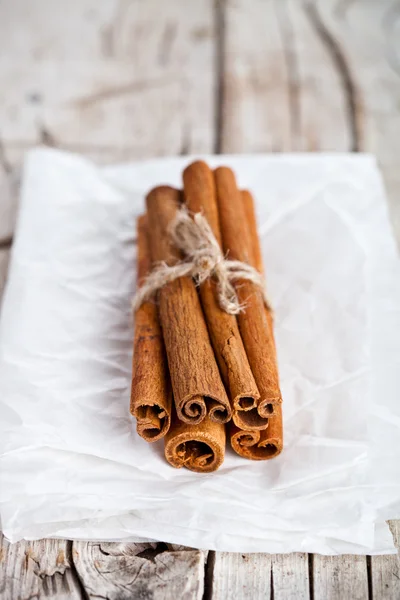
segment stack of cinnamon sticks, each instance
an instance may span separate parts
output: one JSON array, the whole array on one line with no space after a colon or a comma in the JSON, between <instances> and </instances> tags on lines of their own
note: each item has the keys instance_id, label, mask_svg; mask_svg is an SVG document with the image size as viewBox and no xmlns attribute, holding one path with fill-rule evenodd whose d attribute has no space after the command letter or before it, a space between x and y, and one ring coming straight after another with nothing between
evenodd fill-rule
<instances>
[{"instance_id":1,"label":"stack of cinnamon sticks","mask_svg":"<svg viewBox=\"0 0 400 600\"><path fill-rule=\"evenodd\" d=\"M212 276L197 286L191 277L180 277L162 286L154 299L145 302L136 310L131 401L131 413L136 417L138 434L151 443L164 437L166 459L174 467L184 467L197 472L214 472L223 462L227 436L234 451L242 457L255 460L266 460L278 455L283 447L282 413L272 315L260 289L254 282L247 279L236 281L234 285L242 309L237 316L225 312L220 306L217 283ZM195 161L183 171L183 191L166 186L154 188L146 197L146 214L138 218L138 286L142 285L154 265L164 263L172 267L185 259L171 241L170 228L184 202L191 214L202 212L224 254L230 259L247 263L262 273L263 268L253 199L249 191L239 191L233 171L226 167L219 167L213 172L203 161Z\"/></svg>"}]
</instances>

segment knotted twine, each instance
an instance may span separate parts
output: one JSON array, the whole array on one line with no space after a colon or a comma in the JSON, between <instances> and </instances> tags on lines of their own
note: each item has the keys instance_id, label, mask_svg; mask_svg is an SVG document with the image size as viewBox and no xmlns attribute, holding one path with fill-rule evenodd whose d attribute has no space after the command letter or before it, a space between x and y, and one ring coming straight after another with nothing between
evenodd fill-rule
<instances>
[{"instance_id":1,"label":"knotted twine","mask_svg":"<svg viewBox=\"0 0 400 600\"><path fill-rule=\"evenodd\" d=\"M151 299L157 291L167 284L181 277L187 276L192 277L197 285L201 285L204 281L212 277L216 280L219 304L224 311L235 316L244 310L245 306L239 302L233 283L240 280L246 280L252 282L260 289L266 306L270 307L264 286L263 277L255 268L243 262L229 259L224 256L207 220L201 213L196 213L191 216L184 206L177 213L176 217L169 227L169 233L172 243L184 254L185 259L172 266L168 265L164 262L158 264L148 276L136 293L132 302L134 312L145 302Z\"/></svg>"}]
</instances>

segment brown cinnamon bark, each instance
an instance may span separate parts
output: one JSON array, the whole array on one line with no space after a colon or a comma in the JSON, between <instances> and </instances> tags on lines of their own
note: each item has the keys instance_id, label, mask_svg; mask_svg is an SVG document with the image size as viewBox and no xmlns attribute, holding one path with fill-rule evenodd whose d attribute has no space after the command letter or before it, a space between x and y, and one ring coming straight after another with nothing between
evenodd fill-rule
<instances>
[{"instance_id":1,"label":"brown cinnamon bark","mask_svg":"<svg viewBox=\"0 0 400 600\"><path fill-rule=\"evenodd\" d=\"M239 429L232 423L230 423L230 440L233 450L242 457L253 460L267 460L278 456L282 450L282 437L276 432L271 432L271 424L278 418L274 416L270 419L268 429L260 431L247 431Z\"/></svg>"},{"instance_id":2,"label":"brown cinnamon bark","mask_svg":"<svg viewBox=\"0 0 400 600\"><path fill-rule=\"evenodd\" d=\"M134 338L130 410L137 420L137 431L147 442L153 442L164 437L170 426L171 414L172 393L164 345L155 302L144 302L135 314ZM137 219L137 256L138 270L137 275L139 287L151 269L151 263L147 231L147 219L144 214Z\"/></svg>"},{"instance_id":3,"label":"brown cinnamon bark","mask_svg":"<svg viewBox=\"0 0 400 600\"><path fill-rule=\"evenodd\" d=\"M276 456L282 451L283 445L283 435L282 406L278 404L275 408L275 414L269 420L269 424L267 430L263 431L243 431L231 424L229 432L232 448L240 455L246 458L257 460L264 460L272 458ZM251 248L250 262L259 272L263 273L263 266L260 242L257 230L257 226L253 199L251 195L248 191L243 191L241 194L245 215L252 243ZM273 343L273 349L276 357L276 349L273 334L273 319L271 311L265 307L266 317L270 326Z\"/></svg>"},{"instance_id":4,"label":"brown cinnamon bark","mask_svg":"<svg viewBox=\"0 0 400 600\"><path fill-rule=\"evenodd\" d=\"M261 397L257 407L259 415L264 418L270 417L281 403L281 397L273 338L266 313L263 298L257 287L251 282L243 280L235 285L240 302L245 305L245 309L238 315L238 323L243 342L252 371ZM215 172L218 205L224 251L229 253L229 258L246 262L251 264L253 252L251 236L248 228L244 206L232 171L226 167L219 167Z\"/></svg>"},{"instance_id":5,"label":"brown cinnamon bark","mask_svg":"<svg viewBox=\"0 0 400 600\"><path fill-rule=\"evenodd\" d=\"M263 274L264 270L261 247L256 218L254 200L251 194L248 190L242 190L241 192L242 203L244 208L248 229L250 236L252 256L251 254L250 264L256 268L259 272ZM276 350L273 325L273 316L272 311L265 307L265 311L268 322L273 343L273 350L276 355Z\"/></svg>"},{"instance_id":6,"label":"brown cinnamon bark","mask_svg":"<svg viewBox=\"0 0 400 600\"><path fill-rule=\"evenodd\" d=\"M216 358L233 408L233 419L240 428L267 428L268 420L260 417L257 411L257 402L260 397L246 354L235 317L225 312L219 305L216 281L208 279L200 287L200 296ZM183 172L184 192L184 199L189 210L194 213L202 212L207 220L217 241L221 244L221 236L214 178L211 170L203 161L196 161L187 167Z\"/></svg>"},{"instance_id":7,"label":"brown cinnamon bark","mask_svg":"<svg viewBox=\"0 0 400 600\"><path fill-rule=\"evenodd\" d=\"M159 315L163 333L177 414L179 419L189 424L198 424L208 415L211 420L220 423L228 422L231 417L231 407L224 387L222 383L198 296L193 280L188 277L181 277L161 288L158 295L159 305ZM180 254L171 244L168 228L175 217L179 207L180 191L167 186L162 186L151 190L146 199L147 207L151 257L154 264L163 261L171 266L181 259Z\"/></svg>"},{"instance_id":8,"label":"brown cinnamon bark","mask_svg":"<svg viewBox=\"0 0 400 600\"><path fill-rule=\"evenodd\" d=\"M212 421L207 416L200 424L190 425L179 420L174 409L173 409L172 425L168 433L165 438L165 456L167 460L173 467L178 468L184 467L196 472L211 472L217 470L224 460L226 439L225 425Z\"/></svg>"},{"instance_id":9,"label":"brown cinnamon bark","mask_svg":"<svg viewBox=\"0 0 400 600\"><path fill-rule=\"evenodd\" d=\"M264 269L262 255L260 240L258 233L257 221L255 211L255 207L253 198L251 194L248 190L242 190L240 193L246 221L246 223L250 241L250 264L256 268L259 272L263 273ZM269 315L270 311L268 311Z\"/></svg>"}]
</instances>

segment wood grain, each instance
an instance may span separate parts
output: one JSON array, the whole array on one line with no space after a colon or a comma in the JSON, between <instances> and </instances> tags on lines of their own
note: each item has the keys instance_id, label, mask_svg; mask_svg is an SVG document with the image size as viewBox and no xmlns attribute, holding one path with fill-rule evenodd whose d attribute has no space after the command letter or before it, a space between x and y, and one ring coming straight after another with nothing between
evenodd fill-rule
<instances>
[{"instance_id":1,"label":"wood grain","mask_svg":"<svg viewBox=\"0 0 400 600\"><path fill-rule=\"evenodd\" d=\"M140 544L96 543L74 542L72 551L76 569L84 589L85 597L90 599L105 598L109 600L130 600L134 598L157 600L174 600L179 597L185 600L200 600L203 594L205 553L197 550L187 551L183 550L169 551L165 544Z\"/></svg>"},{"instance_id":2,"label":"wood grain","mask_svg":"<svg viewBox=\"0 0 400 600\"><path fill-rule=\"evenodd\" d=\"M271 596L271 555L264 554L216 553L213 576L212 593L212 600L235 600L248 598L254 600L270 600Z\"/></svg>"},{"instance_id":3,"label":"wood grain","mask_svg":"<svg viewBox=\"0 0 400 600\"><path fill-rule=\"evenodd\" d=\"M386 556L375 556L371 557L372 596L373 599L384 600L397 600L400 596L400 563L398 555L390 555Z\"/></svg>"},{"instance_id":4,"label":"wood grain","mask_svg":"<svg viewBox=\"0 0 400 600\"><path fill-rule=\"evenodd\" d=\"M43 142L80 151L116 149L127 158L209 151L213 145L214 97L213 63L214 58L213 1L209 0L196 1L189 11L185 0L172 0L168 2L132 0L109 0L100 3L95 0L73 0L67 10L60 9L60 1L32 0L27 8L25 0L8 1L0 3L0 22L2 26L0 45L1 56L0 83L7 92L0 100L1 137L5 145L15 147ZM62 85L56 84L62 67Z\"/></svg>"},{"instance_id":5,"label":"wood grain","mask_svg":"<svg viewBox=\"0 0 400 600\"><path fill-rule=\"evenodd\" d=\"M389 0L374 2L349 2L337 0L256 0L250 3L245 0L227 0L224 16L223 63L223 97L221 147L223 152L297 151L369 151L377 155L389 193L391 213L397 234L400 239L400 204L397 199L400 182L398 159L400 147L400 119L397 99L400 93L400 22L397 4Z\"/></svg>"},{"instance_id":6,"label":"wood grain","mask_svg":"<svg viewBox=\"0 0 400 600\"><path fill-rule=\"evenodd\" d=\"M338 53L342 55L342 92L347 104L348 129L353 132L353 147L376 154L383 172L388 191L393 223L398 236L400 232L400 205L398 201L398 192L400 185L400 177L398 163L400 144L400 126L398 98L400 93L400 24L398 3L387 0L376 2L350 2L338 4L332 0L325 2L319 1L317 7L318 12L312 20L315 29L331 58L332 65L336 61L334 68L339 69ZM344 76L346 69L350 77Z\"/></svg>"},{"instance_id":7,"label":"wood grain","mask_svg":"<svg viewBox=\"0 0 400 600\"><path fill-rule=\"evenodd\" d=\"M223 126L223 148L232 151L289 151L354 150L360 147L361 113L353 77L354 68L347 59L346 44L340 45L329 28L332 21L343 19L338 28L348 33L348 22L338 15L336 0L287 0L257 0L249 4L244 0L227 0L224 53L225 59L225 120ZM352 25L360 31L364 26L365 13L372 12L363 2L360 12L363 18ZM319 14L323 7L324 18Z\"/></svg>"},{"instance_id":8,"label":"wood grain","mask_svg":"<svg viewBox=\"0 0 400 600\"><path fill-rule=\"evenodd\" d=\"M369 598L368 583L367 562L365 556L344 555L338 556L326 556L314 555L313 560L313 588L315 600L341 600L345 599L358 600L365 600Z\"/></svg>"},{"instance_id":9,"label":"wood grain","mask_svg":"<svg viewBox=\"0 0 400 600\"><path fill-rule=\"evenodd\" d=\"M376 600L397 600L400 596L400 556L399 551L396 555L380 556L373 556L369 558L369 563L371 582L372 599ZM400 546L400 521L391 521L390 525L396 546L399 550Z\"/></svg>"},{"instance_id":10,"label":"wood grain","mask_svg":"<svg viewBox=\"0 0 400 600\"><path fill-rule=\"evenodd\" d=\"M151 600L174 600L179 597L185 600L197 600L202 598L204 585L204 567L207 553L182 547L169 549L166 544L148 543L135 544L131 543L103 543L71 542L64 540L42 540L35 542L23 541L10 545L0 533L0 599L5 600L18 600L52 598L56 600L70 600L104 598L108 600L121 600L133 598L151 598Z\"/></svg>"},{"instance_id":11,"label":"wood grain","mask_svg":"<svg viewBox=\"0 0 400 600\"><path fill-rule=\"evenodd\" d=\"M216 553L213 575L212 600L238 599L267 600L271 599L278 600L309 600L310 596L309 590L308 561L307 555L299 553L277 555L261 554L248 554Z\"/></svg>"},{"instance_id":12,"label":"wood grain","mask_svg":"<svg viewBox=\"0 0 400 600\"><path fill-rule=\"evenodd\" d=\"M223 93L221 147L222 152L269 152L282 151L291 149L291 129L287 90L288 80L283 43L276 16L276 3L272 0L254 0L250 2L243 0L226 0L224 16L223 65Z\"/></svg>"},{"instance_id":13,"label":"wood grain","mask_svg":"<svg viewBox=\"0 0 400 600\"><path fill-rule=\"evenodd\" d=\"M274 595L274 600L310 600L310 589L309 570L308 555L304 553L293 553L291 554L272 555L272 575Z\"/></svg>"},{"instance_id":14,"label":"wood grain","mask_svg":"<svg viewBox=\"0 0 400 600\"><path fill-rule=\"evenodd\" d=\"M71 553L72 543L65 540L43 540L35 542L22 542L11 545L5 539L0 532L0 599L5 600L55 598L59 600L77 600L82 598L80 583L72 563Z\"/></svg>"}]
</instances>

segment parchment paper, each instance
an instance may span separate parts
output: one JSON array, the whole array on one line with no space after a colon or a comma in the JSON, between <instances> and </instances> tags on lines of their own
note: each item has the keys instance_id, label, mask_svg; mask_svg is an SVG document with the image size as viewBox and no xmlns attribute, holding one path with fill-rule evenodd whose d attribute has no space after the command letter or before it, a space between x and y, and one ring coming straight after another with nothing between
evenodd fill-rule
<instances>
[{"instance_id":1,"label":"parchment paper","mask_svg":"<svg viewBox=\"0 0 400 600\"><path fill-rule=\"evenodd\" d=\"M64 536L85 539L156 539L204 548L232 551L355 553L394 552L384 519L400 516L400 365L400 264L387 215L384 192L374 158L367 155L276 155L203 157L213 165L226 164L234 167L240 185L254 191L262 241L268 291L275 309L278 356L284 402L285 450L275 461L248 462L227 449L226 461L218 473L201 475L171 468L163 459L163 442L149 445L138 437L129 410L132 332L131 300L135 281L135 219L144 209L144 194L156 184L181 185L181 171L190 159L183 157L101 168L78 156L49 149L31 150L26 160L17 230L0 323L0 509L3 532L10 539Z\"/></svg>"}]
</instances>

